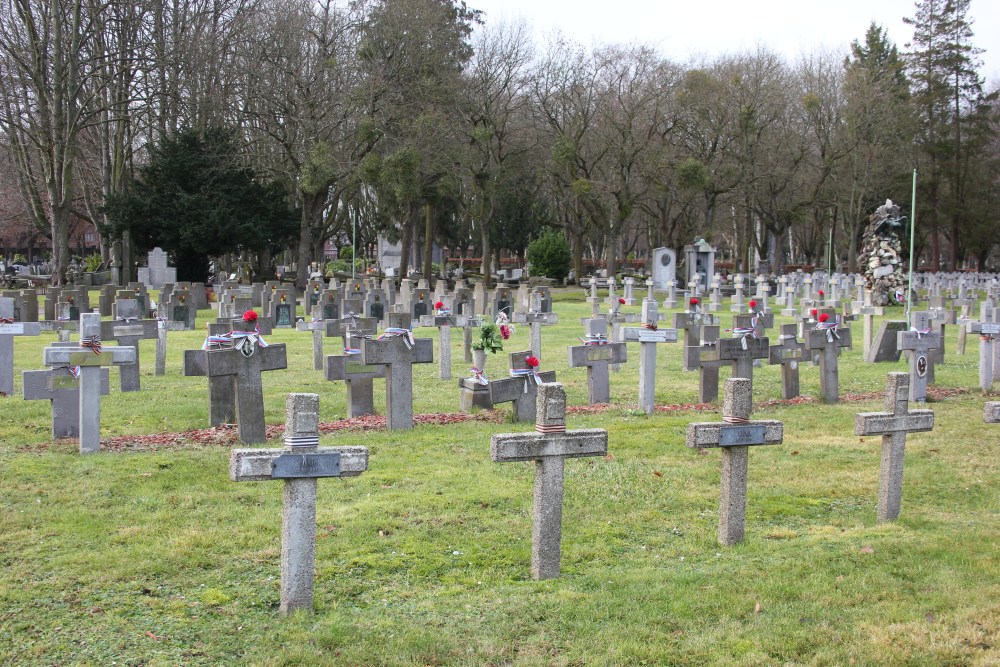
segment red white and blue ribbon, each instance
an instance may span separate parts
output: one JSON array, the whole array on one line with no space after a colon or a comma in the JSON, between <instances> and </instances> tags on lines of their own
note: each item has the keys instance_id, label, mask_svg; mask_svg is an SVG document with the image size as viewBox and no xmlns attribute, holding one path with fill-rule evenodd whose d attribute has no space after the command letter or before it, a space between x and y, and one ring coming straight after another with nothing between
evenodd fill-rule
<instances>
[{"instance_id":1,"label":"red white and blue ribbon","mask_svg":"<svg viewBox=\"0 0 1000 667\"><path fill-rule=\"evenodd\" d=\"M249 345L251 350L258 345L266 348L268 344L260 334L259 330L255 331L234 331L225 334L215 335L207 337L202 345L202 349L206 350L230 348L235 348L243 350Z\"/></svg>"},{"instance_id":2,"label":"red white and blue ribbon","mask_svg":"<svg viewBox=\"0 0 1000 667\"><path fill-rule=\"evenodd\" d=\"M733 333L733 338L740 338L741 342L741 346L743 350L748 350L748 339L750 338L757 339L756 326L752 326L750 327L735 327L726 331Z\"/></svg>"},{"instance_id":3,"label":"red white and blue ribbon","mask_svg":"<svg viewBox=\"0 0 1000 667\"><path fill-rule=\"evenodd\" d=\"M584 338L577 338L585 345L604 345L609 344L609 342L605 335L601 334L589 334Z\"/></svg>"},{"instance_id":4,"label":"red white and blue ribbon","mask_svg":"<svg viewBox=\"0 0 1000 667\"><path fill-rule=\"evenodd\" d=\"M88 336L80 340L80 347L90 348L96 355L101 355L102 346L101 337L97 334L92 336Z\"/></svg>"},{"instance_id":5,"label":"red white and blue ribbon","mask_svg":"<svg viewBox=\"0 0 1000 667\"><path fill-rule=\"evenodd\" d=\"M403 337L404 343L408 349L412 349L414 342L412 331L404 328L390 327L384 330L383 334L380 335L377 340L387 339L393 337Z\"/></svg>"},{"instance_id":6,"label":"red white and blue ribbon","mask_svg":"<svg viewBox=\"0 0 1000 667\"><path fill-rule=\"evenodd\" d=\"M535 368L516 369L510 368L510 375L513 377L524 377L526 381L524 388L524 393L527 393L527 381L533 381L537 385L541 385L542 381Z\"/></svg>"},{"instance_id":7,"label":"red white and blue ribbon","mask_svg":"<svg viewBox=\"0 0 1000 667\"><path fill-rule=\"evenodd\" d=\"M923 329L918 329L915 327L911 327L911 331L916 332L919 340L923 335L929 335L932 331L930 327Z\"/></svg>"},{"instance_id":8,"label":"red white and blue ribbon","mask_svg":"<svg viewBox=\"0 0 1000 667\"><path fill-rule=\"evenodd\" d=\"M842 322L841 316L837 315L833 321L822 322L818 322L816 326L816 330L821 330L826 332L828 342L833 342L835 338L839 340L838 328Z\"/></svg>"},{"instance_id":9,"label":"red white and blue ribbon","mask_svg":"<svg viewBox=\"0 0 1000 667\"><path fill-rule=\"evenodd\" d=\"M475 367L471 367L470 371L474 380L479 384L485 386L489 385L489 379L485 372Z\"/></svg>"}]
</instances>

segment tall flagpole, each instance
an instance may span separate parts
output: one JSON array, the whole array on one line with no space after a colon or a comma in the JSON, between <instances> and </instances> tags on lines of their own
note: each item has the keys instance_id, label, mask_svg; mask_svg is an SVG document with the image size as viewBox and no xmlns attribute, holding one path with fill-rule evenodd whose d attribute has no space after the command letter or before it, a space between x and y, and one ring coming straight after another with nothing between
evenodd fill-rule
<instances>
[{"instance_id":1,"label":"tall flagpole","mask_svg":"<svg viewBox=\"0 0 1000 667\"><path fill-rule=\"evenodd\" d=\"M916 205L917 172L914 168L912 182L911 207L910 249L909 252L909 271L907 295L906 318L908 328L912 323L911 312L913 284L914 241L915 235Z\"/></svg>"}]
</instances>

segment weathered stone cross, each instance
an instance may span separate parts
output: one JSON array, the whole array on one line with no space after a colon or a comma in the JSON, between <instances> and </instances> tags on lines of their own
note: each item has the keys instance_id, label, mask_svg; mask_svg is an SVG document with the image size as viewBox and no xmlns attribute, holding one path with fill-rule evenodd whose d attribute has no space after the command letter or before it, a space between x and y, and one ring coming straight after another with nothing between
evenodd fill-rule
<instances>
[{"instance_id":1,"label":"weathered stone cross","mask_svg":"<svg viewBox=\"0 0 1000 667\"><path fill-rule=\"evenodd\" d=\"M533 422L536 418L536 408L538 388L541 384L556 382L556 371L534 372L534 367L528 364L527 359L532 356L531 351L520 351L509 354L511 377L490 381L488 386L492 404L513 402L513 422Z\"/></svg>"},{"instance_id":2,"label":"weathered stone cross","mask_svg":"<svg viewBox=\"0 0 1000 667\"><path fill-rule=\"evenodd\" d=\"M685 346L684 353L688 368L699 372L699 403L712 403L718 399L719 391L719 371L720 367L729 363L718 359L718 355L715 350L715 345L719 338L721 328L717 325L704 325L698 328L701 332L696 344Z\"/></svg>"},{"instance_id":3,"label":"weathered stone cross","mask_svg":"<svg viewBox=\"0 0 1000 667\"><path fill-rule=\"evenodd\" d=\"M365 365L360 362L360 347L356 347L355 343L360 346L361 335L352 336L353 332L345 332L344 338L345 355L330 355L325 358L325 379L329 381L344 381L347 392L348 417L352 418L367 415L375 415L374 404L373 378L386 378L386 365Z\"/></svg>"},{"instance_id":4,"label":"weathered stone cross","mask_svg":"<svg viewBox=\"0 0 1000 667\"><path fill-rule=\"evenodd\" d=\"M981 390L988 391L993 385L993 363L995 339L1000 333L1000 324L987 322L967 322L965 328L971 333L978 333L980 337L979 348L979 384Z\"/></svg>"},{"instance_id":5,"label":"weathered stone cross","mask_svg":"<svg viewBox=\"0 0 1000 667\"><path fill-rule=\"evenodd\" d=\"M752 409L752 391L751 380L747 378L729 378L724 385L723 422L689 423L686 438L686 445L694 449L718 447L722 449L720 503L720 518L718 530L718 542L726 547L743 541L745 529L748 457L748 446L781 444L783 437L783 423L775 420L749 420Z\"/></svg>"},{"instance_id":6,"label":"weathered stone cross","mask_svg":"<svg viewBox=\"0 0 1000 667\"><path fill-rule=\"evenodd\" d=\"M602 429L566 430L566 395L560 383L547 383L538 388L537 403L536 433L495 434L491 437L490 456L493 462L535 462L531 571L532 577L537 580L557 577L560 572L560 560L565 458L605 456L608 450L608 433Z\"/></svg>"},{"instance_id":7,"label":"weathered stone cross","mask_svg":"<svg viewBox=\"0 0 1000 667\"><path fill-rule=\"evenodd\" d=\"M241 441L248 444L266 442L262 380L262 372L287 368L287 360L285 343L264 346L260 343L244 345L238 333L231 341L219 343L216 349L186 350L184 356L184 375L189 376L207 376L209 380L210 420L213 425L228 422L215 420L224 418L226 411L231 413L230 402L235 398L235 412Z\"/></svg>"},{"instance_id":8,"label":"weathered stone cross","mask_svg":"<svg viewBox=\"0 0 1000 667\"><path fill-rule=\"evenodd\" d=\"M734 315L733 320L733 338L720 338L716 341L715 348L716 360L732 362L732 377L746 378L752 381L753 373L753 360L758 359L767 359L769 352L769 340L765 337L754 337L755 329L752 315Z\"/></svg>"},{"instance_id":9,"label":"weathered stone cross","mask_svg":"<svg viewBox=\"0 0 1000 667\"><path fill-rule=\"evenodd\" d=\"M412 363L433 363L433 341L429 339L412 339L410 332L406 330L387 329L380 339L365 339L361 341L361 364L366 365L384 365L388 367L386 374L386 408L387 426L388 430L408 429L413 427L412 386L413 371Z\"/></svg>"},{"instance_id":10,"label":"weathered stone cross","mask_svg":"<svg viewBox=\"0 0 1000 667\"><path fill-rule=\"evenodd\" d=\"M849 327L841 327L839 321L834 318L825 319L822 314L816 328L806 331L806 347L811 352L819 352L820 357L820 383L822 400L827 403L836 403L839 399L839 373L838 358L841 348L851 348L851 331Z\"/></svg>"},{"instance_id":11,"label":"weathered stone cross","mask_svg":"<svg viewBox=\"0 0 1000 667\"><path fill-rule=\"evenodd\" d=\"M43 359L46 366L79 368L79 447L81 453L99 452L100 446L100 406L102 367L113 365L123 366L136 363L136 348L118 346L102 347L100 335L101 329L101 317L99 313L80 313L80 343L78 347L48 347L43 349Z\"/></svg>"},{"instance_id":12,"label":"weathered stone cross","mask_svg":"<svg viewBox=\"0 0 1000 667\"><path fill-rule=\"evenodd\" d=\"M296 327L298 331L312 331L314 370L324 370L323 337L341 337L348 331L356 331L374 335L376 328L376 318L349 317L337 320L316 320L308 322L298 320Z\"/></svg>"},{"instance_id":13,"label":"weathered stone cross","mask_svg":"<svg viewBox=\"0 0 1000 667\"><path fill-rule=\"evenodd\" d=\"M570 368L587 366L588 390L589 404L610 403L610 384L609 363L624 363L628 357L625 342L613 343L607 342L607 320L600 318L585 319L586 337L583 345L568 347L568 364Z\"/></svg>"},{"instance_id":14,"label":"weathered stone cross","mask_svg":"<svg viewBox=\"0 0 1000 667\"><path fill-rule=\"evenodd\" d=\"M907 373L888 373L885 400L885 413L856 413L855 436L882 435L882 446L879 481L877 522L882 523L895 520L899 516L902 493L903 469L906 438L908 432L924 432L932 430L934 423L934 412L929 410L908 410L911 376Z\"/></svg>"},{"instance_id":15,"label":"weathered stone cross","mask_svg":"<svg viewBox=\"0 0 1000 667\"><path fill-rule=\"evenodd\" d=\"M909 386L910 400L917 402L925 402L928 382L933 382L933 357L931 353L943 344L939 334L931 332L929 313L922 311L914 313L913 328L908 331L902 331L897 334L897 349L901 351L908 351L911 380Z\"/></svg>"},{"instance_id":16,"label":"weathered stone cross","mask_svg":"<svg viewBox=\"0 0 1000 667\"><path fill-rule=\"evenodd\" d=\"M318 408L320 397L316 394L293 394L286 400L286 419L283 449L234 449L230 454L230 478L234 482L284 480L280 582L280 613L287 614L300 610L312 613L314 598L316 509L318 478L358 476L368 468L368 450L364 447L319 447Z\"/></svg>"},{"instance_id":17,"label":"weathered stone cross","mask_svg":"<svg viewBox=\"0 0 1000 667\"><path fill-rule=\"evenodd\" d=\"M135 299L125 299L119 298L116 302L115 312L118 319L113 321L101 321L101 334L102 340L116 340L119 346L133 347L136 352L135 363L124 366L120 369L120 391L125 392L134 392L140 390L140 366L139 341L143 339L156 339L158 332L158 324L156 319L141 319L141 304Z\"/></svg>"},{"instance_id":18,"label":"weathered stone cross","mask_svg":"<svg viewBox=\"0 0 1000 667\"><path fill-rule=\"evenodd\" d=\"M22 372L22 393L24 400L49 400L51 405L52 438L78 438L80 433L80 391L78 380L69 367L57 367L44 370L27 370ZM100 370L100 393L107 396L110 392L109 369L103 366ZM72 342L54 342L51 347L67 347L79 349L78 343Z\"/></svg>"},{"instance_id":19,"label":"weathered stone cross","mask_svg":"<svg viewBox=\"0 0 1000 667\"><path fill-rule=\"evenodd\" d=\"M648 299L643 300L642 309L643 328L633 327L624 328L623 333L626 341L638 341L640 345L639 374L639 406L648 415L653 414L655 403L655 386L657 343L676 342L678 338L678 329L658 328L658 322L659 318L656 301Z\"/></svg>"},{"instance_id":20,"label":"weathered stone cross","mask_svg":"<svg viewBox=\"0 0 1000 667\"><path fill-rule=\"evenodd\" d=\"M684 347L700 347L702 343L702 326L712 326L720 324L718 316L703 312L701 304L689 302L689 310L684 312L674 314L673 324L676 329L684 329ZM686 371L692 371L697 369L697 365L689 363L697 360L697 355L693 358L685 354L681 368Z\"/></svg>"},{"instance_id":21,"label":"weathered stone cross","mask_svg":"<svg viewBox=\"0 0 1000 667\"><path fill-rule=\"evenodd\" d=\"M36 322L14 322L14 299L6 297L0 297L0 396L10 396L13 392L14 336L34 336L40 334L40 325Z\"/></svg>"},{"instance_id":22,"label":"weathered stone cross","mask_svg":"<svg viewBox=\"0 0 1000 667\"><path fill-rule=\"evenodd\" d=\"M782 399L788 400L800 396L799 363L809 358L805 353L805 345L797 339L797 324L782 324L777 346L770 346L768 361L769 365L782 365Z\"/></svg>"}]
</instances>

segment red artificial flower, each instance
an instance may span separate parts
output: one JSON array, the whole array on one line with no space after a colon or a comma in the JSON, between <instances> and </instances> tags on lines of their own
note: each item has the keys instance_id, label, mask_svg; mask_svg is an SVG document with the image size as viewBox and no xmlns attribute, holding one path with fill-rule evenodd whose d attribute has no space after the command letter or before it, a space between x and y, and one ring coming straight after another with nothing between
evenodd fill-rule
<instances>
[{"instance_id":1,"label":"red artificial flower","mask_svg":"<svg viewBox=\"0 0 1000 667\"><path fill-rule=\"evenodd\" d=\"M524 359L524 361L527 365L532 368L536 368L540 363L538 358L533 356L529 356Z\"/></svg>"},{"instance_id":2,"label":"red artificial flower","mask_svg":"<svg viewBox=\"0 0 1000 667\"><path fill-rule=\"evenodd\" d=\"M434 303L434 308L438 310L439 310L445 307L442 301L438 301Z\"/></svg>"},{"instance_id":3,"label":"red artificial flower","mask_svg":"<svg viewBox=\"0 0 1000 667\"><path fill-rule=\"evenodd\" d=\"M625 299L623 298L619 298L618 300L619 304L624 305L625 303Z\"/></svg>"},{"instance_id":4,"label":"red artificial flower","mask_svg":"<svg viewBox=\"0 0 1000 667\"><path fill-rule=\"evenodd\" d=\"M691 298L688 303L692 306L697 306L699 303L699 299L697 298Z\"/></svg>"},{"instance_id":5,"label":"red artificial flower","mask_svg":"<svg viewBox=\"0 0 1000 667\"><path fill-rule=\"evenodd\" d=\"M756 308L757 304L756 300L751 300L748 305L749 305L750 308Z\"/></svg>"},{"instance_id":6,"label":"red artificial flower","mask_svg":"<svg viewBox=\"0 0 1000 667\"><path fill-rule=\"evenodd\" d=\"M819 322L824 323L828 321L829 319L829 314L827 313L821 313L823 314L819 314L818 319Z\"/></svg>"},{"instance_id":7,"label":"red artificial flower","mask_svg":"<svg viewBox=\"0 0 1000 667\"><path fill-rule=\"evenodd\" d=\"M243 321L249 323L256 322L258 318L258 314L253 310L247 310L243 315Z\"/></svg>"},{"instance_id":8,"label":"red artificial flower","mask_svg":"<svg viewBox=\"0 0 1000 667\"><path fill-rule=\"evenodd\" d=\"M503 340L507 340L511 337L510 327L507 325L500 325L499 329L500 329L501 336Z\"/></svg>"},{"instance_id":9,"label":"red artificial flower","mask_svg":"<svg viewBox=\"0 0 1000 667\"><path fill-rule=\"evenodd\" d=\"M825 293L823 290L819 290L818 293L819 296L822 297L826 294Z\"/></svg>"},{"instance_id":10,"label":"red artificial flower","mask_svg":"<svg viewBox=\"0 0 1000 667\"><path fill-rule=\"evenodd\" d=\"M811 317L816 318L818 311L818 309L814 308L810 310L810 313Z\"/></svg>"}]
</instances>

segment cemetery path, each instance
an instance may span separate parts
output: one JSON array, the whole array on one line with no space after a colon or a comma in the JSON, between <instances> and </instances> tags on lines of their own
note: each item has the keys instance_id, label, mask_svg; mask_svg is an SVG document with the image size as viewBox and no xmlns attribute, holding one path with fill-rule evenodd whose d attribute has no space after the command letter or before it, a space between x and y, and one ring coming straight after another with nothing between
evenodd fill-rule
<instances>
[{"instance_id":1,"label":"cemetery path","mask_svg":"<svg viewBox=\"0 0 1000 667\"><path fill-rule=\"evenodd\" d=\"M152 434L119 436L101 440L101 450L116 452L152 450L162 447L190 447L233 446L239 443L239 430L236 424L179 432L164 432ZM509 422L509 413L498 410L484 410L474 414L456 413L414 414L414 424L435 424L440 425L473 421L498 424ZM386 430L386 416L370 415L319 424L320 434L326 434L343 431ZM632 408L637 406L607 404L567 406L567 415L585 415ZM655 411L659 413L684 411L718 412L721 406L705 403L655 405ZM939 401L951 396L971 393L967 388L939 388L929 387L928 400ZM855 402L883 400L884 390L861 393L848 393L840 397L841 402ZM816 397L798 397L786 400L778 399L756 403L760 407L820 403ZM266 435L269 440L280 438L284 430L284 424L266 425ZM76 448L76 439L63 439L49 443L49 447L62 447ZM23 450L37 451L37 446L27 447Z\"/></svg>"}]
</instances>

